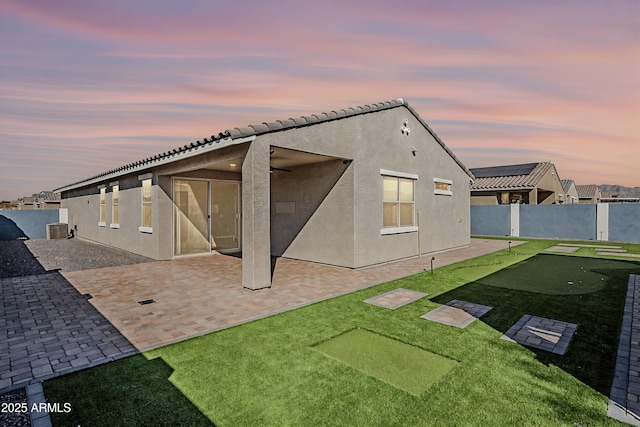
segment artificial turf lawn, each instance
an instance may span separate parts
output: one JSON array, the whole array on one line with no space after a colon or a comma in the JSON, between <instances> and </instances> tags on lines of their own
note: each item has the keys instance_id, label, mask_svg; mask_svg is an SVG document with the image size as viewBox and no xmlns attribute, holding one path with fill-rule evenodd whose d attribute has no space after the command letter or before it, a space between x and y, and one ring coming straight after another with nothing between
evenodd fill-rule
<instances>
[{"instance_id":1,"label":"artificial turf lawn","mask_svg":"<svg viewBox=\"0 0 640 427\"><path fill-rule=\"evenodd\" d=\"M620 269L627 269L633 265L623 261L587 258L561 255L539 254L483 278L477 282L486 285L552 295L563 295L582 294L595 292L603 288L611 270Z\"/></svg>"},{"instance_id":2,"label":"artificial turf lawn","mask_svg":"<svg viewBox=\"0 0 640 427\"><path fill-rule=\"evenodd\" d=\"M623 426L606 415L629 273L640 274L640 262L626 262L627 268L608 270L604 288L591 293L574 295L550 295L482 284L484 277L530 258L558 241L534 241L506 250L388 283L147 352L135 362L164 368L157 382L148 383L128 358L91 369L91 378L82 371L44 382L48 402L71 402L71 414L53 414L54 426L81 425L135 426L140 425L191 425L183 420L202 415L219 426L314 425L539 426ZM316 344L358 327L372 331L460 362L457 366L418 397L338 362L313 348ZM526 313L579 324L565 356L523 347L500 339L502 334ZM495 307L464 330L420 319L421 315L455 298ZM427 297L392 311L361 302L366 299L400 287L430 293ZM155 423L136 422L147 419L155 421L159 403L170 410L162 412L163 421ZM640 253L640 244L627 249ZM175 398L169 389L185 398Z\"/></svg>"},{"instance_id":3,"label":"artificial turf lawn","mask_svg":"<svg viewBox=\"0 0 640 427\"><path fill-rule=\"evenodd\" d=\"M354 329L317 345L317 349L347 364L352 367L412 394L418 396L455 367L457 362L411 345L400 342L363 329Z\"/></svg>"}]
</instances>

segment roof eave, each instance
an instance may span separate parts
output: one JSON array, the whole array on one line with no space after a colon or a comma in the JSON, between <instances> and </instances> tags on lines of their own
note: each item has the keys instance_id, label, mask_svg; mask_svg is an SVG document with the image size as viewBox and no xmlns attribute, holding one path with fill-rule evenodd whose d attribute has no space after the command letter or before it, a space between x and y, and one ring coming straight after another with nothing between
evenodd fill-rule
<instances>
[{"instance_id":1,"label":"roof eave","mask_svg":"<svg viewBox=\"0 0 640 427\"><path fill-rule=\"evenodd\" d=\"M87 186L132 173L140 172L159 166L179 160L185 159L208 152L214 151L225 147L250 142L255 140L256 136L250 136L233 139L228 137L221 140L211 141L203 145L195 147L185 151L169 154L165 156L154 156L140 162L136 162L78 182L53 190L60 193Z\"/></svg>"}]
</instances>

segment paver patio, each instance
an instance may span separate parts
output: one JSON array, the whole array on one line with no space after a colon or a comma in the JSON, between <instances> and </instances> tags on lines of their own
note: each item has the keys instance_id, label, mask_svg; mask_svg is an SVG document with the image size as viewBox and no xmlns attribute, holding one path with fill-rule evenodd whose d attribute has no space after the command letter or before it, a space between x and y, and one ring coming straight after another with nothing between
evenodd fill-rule
<instances>
[{"instance_id":1,"label":"paver patio","mask_svg":"<svg viewBox=\"0 0 640 427\"><path fill-rule=\"evenodd\" d=\"M241 259L222 255L200 256L126 266L62 273L83 294L92 294L91 302L137 349L142 351L264 317L371 286L424 271L429 268L430 257L417 258L360 270L355 270L281 258L277 260L271 288L257 291L243 290L241 279ZM507 248L507 242L498 240L473 239L469 247L436 254L435 268ZM154 303L142 306L137 302L153 298Z\"/></svg>"},{"instance_id":2,"label":"paver patio","mask_svg":"<svg viewBox=\"0 0 640 427\"><path fill-rule=\"evenodd\" d=\"M551 352L557 354L564 355L568 348L571 339L578 325L562 321L526 314L504 334L501 338L507 340L516 342L523 345Z\"/></svg>"},{"instance_id":3,"label":"paver patio","mask_svg":"<svg viewBox=\"0 0 640 427\"><path fill-rule=\"evenodd\" d=\"M0 301L0 389L10 389L27 384L35 379L44 379L136 353L135 347L88 302L86 297L80 294L58 272L51 272L46 274L0 279L2 293Z\"/></svg>"}]
</instances>

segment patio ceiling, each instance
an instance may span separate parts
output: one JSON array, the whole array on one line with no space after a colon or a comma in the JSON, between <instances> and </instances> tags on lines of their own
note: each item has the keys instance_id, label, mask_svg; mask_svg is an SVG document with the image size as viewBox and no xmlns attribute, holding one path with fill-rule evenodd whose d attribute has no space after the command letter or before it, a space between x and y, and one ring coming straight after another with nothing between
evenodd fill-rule
<instances>
[{"instance_id":1,"label":"patio ceiling","mask_svg":"<svg viewBox=\"0 0 640 427\"><path fill-rule=\"evenodd\" d=\"M336 159L335 157L289 149L277 147L271 147L272 152L270 166L277 168L286 168L308 164L316 163ZM205 169L220 171L242 172L242 157L237 158L230 159L217 163L212 164Z\"/></svg>"}]
</instances>

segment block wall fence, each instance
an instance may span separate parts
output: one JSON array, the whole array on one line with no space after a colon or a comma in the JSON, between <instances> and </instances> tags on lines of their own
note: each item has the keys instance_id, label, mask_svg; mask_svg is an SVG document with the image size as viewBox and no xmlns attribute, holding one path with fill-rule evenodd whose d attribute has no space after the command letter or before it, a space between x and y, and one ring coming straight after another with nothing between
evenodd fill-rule
<instances>
[{"instance_id":1,"label":"block wall fence","mask_svg":"<svg viewBox=\"0 0 640 427\"><path fill-rule=\"evenodd\" d=\"M2 225L0 232L12 236L19 234L23 237L31 239L47 239L46 229L46 225L52 223L67 223L67 209L53 209L51 210L0 210L0 222ZM0 240L4 240L7 237L0 236Z\"/></svg>"},{"instance_id":2,"label":"block wall fence","mask_svg":"<svg viewBox=\"0 0 640 427\"><path fill-rule=\"evenodd\" d=\"M527 237L536 238L551 238L640 243L640 204L614 204L603 203L599 204L541 205L525 205L471 206L471 235Z\"/></svg>"}]
</instances>

